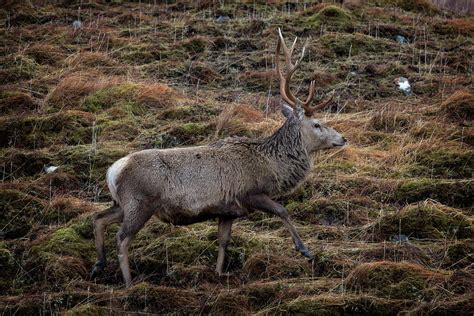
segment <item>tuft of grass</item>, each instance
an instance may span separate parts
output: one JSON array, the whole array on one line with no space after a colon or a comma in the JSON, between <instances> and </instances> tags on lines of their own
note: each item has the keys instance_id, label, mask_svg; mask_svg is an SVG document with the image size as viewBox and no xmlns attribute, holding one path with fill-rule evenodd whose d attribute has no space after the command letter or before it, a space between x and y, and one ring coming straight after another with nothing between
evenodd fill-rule
<instances>
[{"instance_id":1,"label":"tuft of grass","mask_svg":"<svg viewBox=\"0 0 474 316\"><path fill-rule=\"evenodd\" d=\"M382 239L396 238L399 234L418 239L433 239L450 238L454 236L458 238L470 238L474 237L474 226L465 215L455 209L436 203L425 201L425 202L407 206L399 211L382 217L373 225L377 235Z\"/></svg>"},{"instance_id":2,"label":"tuft of grass","mask_svg":"<svg viewBox=\"0 0 474 316\"><path fill-rule=\"evenodd\" d=\"M0 277L0 290L5 292L11 288L15 274L16 267L15 260L13 253L9 249L4 241L0 241L0 267L2 267L2 273Z\"/></svg>"},{"instance_id":3,"label":"tuft of grass","mask_svg":"<svg viewBox=\"0 0 474 316\"><path fill-rule=\"evenodd\" d=\"M0 215L0 230L2 238L12 239L22 237L28 234L40 218L46 206L44 201L40 199L20 191L12 189L0 189L0 208L2 211Z\"/></svg>"},{"instance_id":4,"label":"tuft of grass","mask_svg":"<svg viewBox=\"0 0 474 316\"><path fill-rule=\"evenodd\" d=\"M35 75L38 70L39 66L35 60L23 54L17 54L4 57L0 57L0 84L6 84L21 80L32 79Z\"/></svg>"},{"instance_id":5,"label":"tuft of grass","mask_svg":"<svg viewBox=\"0 0 474 316\"><path fill-rule=\"evenodd\" d=\"M415 164L413 164L408 167L407 174L411 176L439 178L472 178L474 171L474 151L467 150L461 151L447 150L444 149L440 150L432 150L420 151L415 154L416 155L414 159Z\"/></svg>"},{"instance_id":6,"label":"tuft of grass","mask_svg":"<svg viewBox=\"0 0 474 316\"><path fill-rule=\"evenodd\" d=\"M448 246L445 253L443 253L443 257L442 262L443 267L447 269L461 269L466 268L470 266L474 260L474 243L472 239L467 239L465 240L458 241Z\"/></svg>"},{"instance_id":7,"label":"tuft of grass","mask_svg":"<svg viewBox=\"0 0 474 316\"><path fill-rule=\"evenodd\" d=\"M438 272L429 270L419 265L406 262L398 262L380 261L361 264L351 271L346 281L347 286L353 289L372 292L383 297L399 299L422 299L430 296L429 289L430 284L441 284L446 278L445 274Z\"/></svg>"},{"instance_id":8,"label":"tuft of grass","mask_svg":"<svg viewBox=\"0 0 474 316\"><path fill-rule=\"evenodd\" d=\"M29 94L18 91L0 91L0 114L11 114L13 113L18 114L24 112L30 112L36 109L38 105L36 101Z\"/></svg>"},{"instance_id":9,"label":"tuft of grass","mask_svg":"<svg viewBox=\"0 0 474 316\"><path fill-rule=\"evenodd\" d=\"M274 254L262 253L255 253L246 260L242 270L250 280L256 280L264 278L267 279L279 280L285 278L295 278L310 275L311 271L311 265L299 258L293 258Z\"/></svg>"},{"instance_id":10,"label":"tuft of grass","mask_svg":"<svg viewBox=\"0 0 474 316\"><path fill-rule=\"evenodd\" d=\"M368 124L374 129L378 131L390 132L390 133L403 131L409 128L412 123L412 119L409 115L395 111L381 111L373 115Z\"/></svg>"},{"instance_id":11,"label":"tuft of grass","mask_svg":"<svg viewBox=\"0 0 474 316\"><path fill-rule=\"evenodd\" d=\"M91 143L93 122L96 120L94 115L81 111L69 110L41 116L36 115L32 115L20 117L16 116L5 116L0 119L0 137L1 135L0 147L32 148L31 149L46 147L57 144L72 145Z\"/></svg>"},{"instance_id":12,"label":"tuft of grass","mask_svg":"<svg viewBox=\"0 0 474 316\"><path fill-rule=\"evenodd\" d=\"M183 314L196 313L201 307L199 298L196 293L190 290L168 287L156 286L146 282L142 282L127 290L121 292L126 299L126 305L130 311L142 310L147 311L156 311L158 310L163 313L174 313L178 312Z\"/></svg>"},{"instance_id":13,"label":"tuft of grass","mask_svg":"<svg viewBox=\"0 0 474 316\"><path fill-rule=\"evenodd\" d=\"M308 18L306 22L309 27L315 28L319 28L323 26L333 29L343 30L347 30L353 27L352 16L348 11L343 8L333 5L323 7L319 12Z\"/></svg>"},{"instance_id":14,"label":"tuft of grass","mask_svg":"<svg viewBox=\"0 0 474 316\"><path fill-rule=\"evenodd\" d=\"M360 54L363 55L368 56L376 54L382 50L387 50L393 44L383 39L377 39L371 36L359 33L328 33L320 37L321 45L324 47L328 47L332 53L329 57L334 58L346 58L356 56Z\"/></svg>"},{"instance_id":15,"label":"tuft of grass","mask_svg":"<svg viewBox=\"0 0 474 316\"><path fill-rule=\"evenodd\" d=\"M91 112L98 112L111 107L116 107L121 108L130 113L135 114L143 113L145 109L141 104L136 101L139 85L132 83L124 83L119 85L101 88L85 97L81 102L81 108L86 111Z\"/></svg>"},{"instance_id":16,"label":"tuft of grass","mask_svg":"<svg viewBox=\"0 0 474 316\"><path fill-rule=\"evenodd\" d=\"M167 85L163 84L156 83L156 84L145 85L141 85L137 93L137 100L141 105L151 109L158 108L168 108L176 104L179 99L179 94L173 89Z\"/></svg>"},{"instance_id":17,"label":"tuft of grass","mask_svg":"<svg viewBox=\"0 0 474 316\"><path fill-rule=\"evenodd\" d=\"M91 316L106 315L106 311L104 310L100 307L96 305L89 303L85 303L87 304L81 304L74 307L66 311L64 315L67 316Z\"/></svg>"},{"instance_id":18,"label":"tuft of grass","mask_svg":"<svg viewBox=\"0 0 474 316\"><path fill-rule=\"evenodd\" d=\"M420 178L401 180L389 198L391 200L400 203L411 203L425 200L426 199L433 199L443 204L454 207L467 207L472 208L472 202L474 198L474 180L443 180Z\"/></svg>"},{"instance_id":19,"label":"tuft of grass","mask_svg":"<svg viewBox=\"0 0 474 316\"><path fill-rule=\"evenodd\" d=\"M175 138L181 144L185 145L196 144L203 141L209 137L212 133L214 129L214 125L209 123L195 123L191 122L189 123L185 123L175 127L169 133L169 135Z\"/></svg>"},{"instance_id":20,"label":"tuft of grass","mask_svg":"<svg viewBox=\"0 0 474 316\"><path fill-rule=\"evenodd\" d=\"M469 122L474 120L474 94L468 91L464 90L458 90L451 95L442 103L440 107L440 111L448 117L448 118L461 124L465 124Z\"/></svg>"},{"instance_id":21,"label":"tuft of grass","mask_svg":"<svg viewBox=\"0 0 474 316\"><path fill-rule=\"evenodd\" d=\"M98 73L94 71L89 71L87 72L80 72L71 74L63 78L52 91L49 92L45 100L46 109L51 112L67 109L77 109L81 107L81 102L83 98L96 91L103 88L112 86L114 84L114 80L110 80L104 81Z\"/></svg>"}]
</instances>

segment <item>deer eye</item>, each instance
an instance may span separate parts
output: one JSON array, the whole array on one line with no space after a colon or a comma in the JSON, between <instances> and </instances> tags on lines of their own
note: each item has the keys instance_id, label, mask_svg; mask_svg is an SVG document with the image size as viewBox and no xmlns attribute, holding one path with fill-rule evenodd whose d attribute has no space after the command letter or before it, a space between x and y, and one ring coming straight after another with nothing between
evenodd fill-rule
<instances>
[{"instance_id":1,"label":"deer eye","mask_svg":"<svg viewBox=\"0 0 474 316\"><path fill-rule=\"evenodd\" d=\"M315 123L314 126L315 128L319 128L322 126L318 123Z\"/></svg>"}]
</instances>

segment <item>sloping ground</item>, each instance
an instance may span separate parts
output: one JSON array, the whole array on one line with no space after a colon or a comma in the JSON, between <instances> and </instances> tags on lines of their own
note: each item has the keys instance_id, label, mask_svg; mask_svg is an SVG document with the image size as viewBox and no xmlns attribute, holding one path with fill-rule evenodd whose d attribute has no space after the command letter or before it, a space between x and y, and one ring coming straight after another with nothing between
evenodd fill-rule
<instances>
[{"instance_id":1,"label":"sloping ground","mask_svg":"<svg viewBox=\"0 0 474 316\"><path fill-rule=\"evenodd\" d=\"M8 1L1 7L0 84L0 231L0 309L3 314L107 314L125 311L145 313L247 313L395 314L399 312L468 315L474 311L473 138L474 97L472 79L474 44L474 19L440 11L426 0L351 0L339 5L292 1L245 1L238 5L212 1L165 3L150 1L116 3L57 1L50 5ZM283 122L278 110L279 94L273 59L277 27L281 27L288 40L297 35L307 43L307 53L293 87L305 91L311 79L316 80L319 98L334 90L334 103L318 116L343 133L350 143L346 149L316 154L314 169L305 185L281 200L289 209L304 240L317 259L309 263L294 251L289 235L278 219L258 213L236 223L226 266L229 276L219 278L213 271L217 255L215 220L180 228L151 220L132 243L131 264L136 285L126 291L123 287L115 249L116 226L109 229L106 240L109 261L105 273L95 281L87 278L95 257L91 218L94 211L105 208L111 199L104 183L105 171L115 160L134 150L203 144L230 135L258 137L270 134ZM411 84L413 93L406 97L394 82L405 76ZM407 43L396 42L396 35L404 36ZM51 166L59 167L53 172L44 171Z\"/></svg>"}]
</instances>

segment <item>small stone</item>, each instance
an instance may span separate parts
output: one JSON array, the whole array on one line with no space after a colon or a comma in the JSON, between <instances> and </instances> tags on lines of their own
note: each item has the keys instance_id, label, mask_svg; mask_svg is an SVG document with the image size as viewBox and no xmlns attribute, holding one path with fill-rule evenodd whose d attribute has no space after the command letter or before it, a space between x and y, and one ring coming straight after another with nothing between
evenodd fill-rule
<instances>
[{"instance_id":1,"label":"small stone","mask_svg":"<svg viewBox=\"0 0 474 316\"><path fill-rule=\"evenodd\" d=\"M390 238L391 240L391 241L400 243L409 242L409 237L403 234L396 234L398 235L394 235Z\"/></svg>"},{"instance_id":2,"label":"small stone","mask_svg":"<svg viewBox=\"0 0 474 316\"><path fill-rule=\"evenodd\" d=\"M230 17L228 16L220 16L216 18L216 22L217 22L221 23L230 21Z\"/></svg>"},{"instance_id":3,"label":"small stone","mask_svg":"<svg viewBox=\"0 0 474 316\"><path fill-rule=\"evenodd\" d=\"M75 20L72 24L72 25L74 29L75 30L80 29L82 26L82 22L79 20Z\"/></svg>"},{"instance_id":4,"label":"small stone","mask_svg":"<svg viewBox=\"0 0 474 316\"><path fill-rule=\"evenodd\" d=\"M47 174L54 172L60 167L56 166L50 165L52 166L45 166L44 169Z\"/></svg>"},{"instance_id":5,"label":"small stone","mask_svg":"<svg viewBox=\"0 0 474 316\"><path fill-rule=\"evenodd\" d=\"M403 77L398 77L400 78L396 79L396 83L398 84L399 88L404 94L406 96L408 96L412 93L410 84L407 78Z\"/></svg>"},{"instance_id":6,"label":"small stone","mask_svg":"<svg viewBox=\"0 0 474 316\"><path fill-rule=\"evenodd\" d=\"M401 35L397 35L395 38L396 41L400 44L408 44L409 42L407 38Z\"/></svg>"}]
</instances>

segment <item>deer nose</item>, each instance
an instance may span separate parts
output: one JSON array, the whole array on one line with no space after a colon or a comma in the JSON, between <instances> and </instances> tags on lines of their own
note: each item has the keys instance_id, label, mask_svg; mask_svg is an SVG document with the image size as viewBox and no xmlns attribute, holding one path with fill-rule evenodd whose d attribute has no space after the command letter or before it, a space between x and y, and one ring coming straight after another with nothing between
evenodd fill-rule
<instances>
[{"instance_id":1,"label":"deer nose","mask_svg":"<svg viewBox=\"0 0 474 316\"><path fill-rule=\"evenodd\" d=\"M347 143L347 139L344 137L342 137L342 140L345 142L343 143Z\"/></svg>"}]
</instances>

